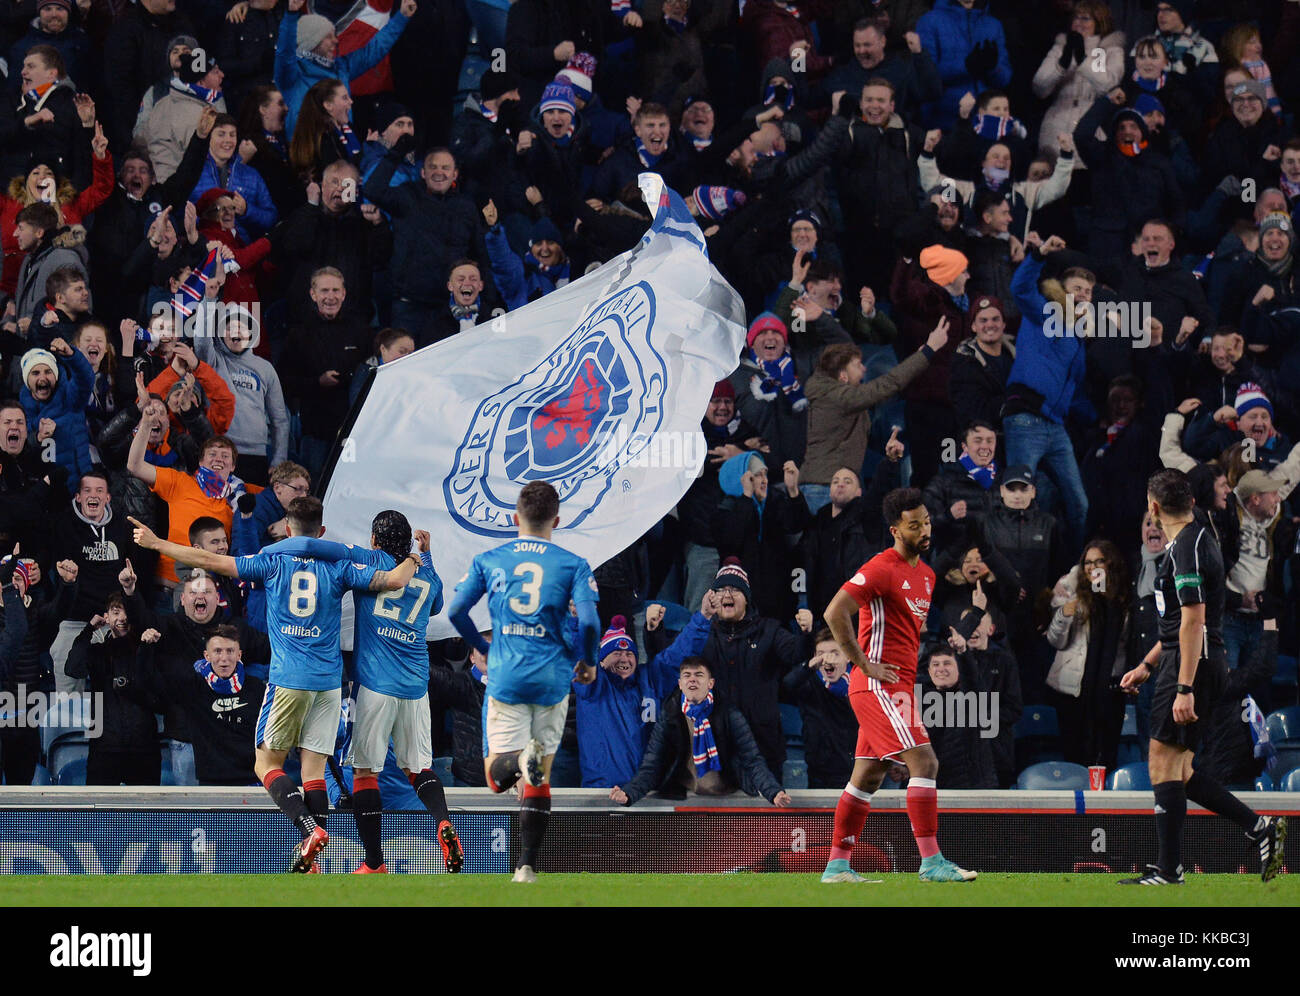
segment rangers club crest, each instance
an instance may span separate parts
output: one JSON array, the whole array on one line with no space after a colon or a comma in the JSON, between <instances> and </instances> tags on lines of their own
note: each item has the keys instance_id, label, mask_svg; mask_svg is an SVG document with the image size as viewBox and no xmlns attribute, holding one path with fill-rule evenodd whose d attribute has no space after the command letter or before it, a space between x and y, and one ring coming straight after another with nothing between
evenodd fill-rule
<instances>
[{"instance_id":1,"label":"rangers club crest","mask_svg":"<svg viewBox=\"0 0 1300 996\"><path fill-rule=\"evenodd\" d=\"M602 503L619 468L645 447L662 423L666 373L664 360L649 342L656 311L653 289L644 281L619 291L597 305L553 351L509 386L480 403L456 452L453 468L442 484L447 510L460 525L480 535L503 538L516 532L511 520L518 491L532 480L547 480L555 486L563 507L562 528L577 527Z\"/></svg>"}]
</instances>

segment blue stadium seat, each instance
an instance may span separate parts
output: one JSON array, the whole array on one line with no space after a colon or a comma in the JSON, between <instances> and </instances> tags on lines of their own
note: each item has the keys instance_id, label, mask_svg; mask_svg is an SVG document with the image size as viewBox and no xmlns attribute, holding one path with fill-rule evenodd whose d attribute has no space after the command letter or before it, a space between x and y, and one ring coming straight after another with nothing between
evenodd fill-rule
<instances>
[{"instance_id":1,"label":"blue stadium seat","mask_svg":"<svg viewBox=\"0 0 1300 996\"><path fill-rule=\"evenodd\" d=\"M1286 776L1280 786L1281 790L1287 792L1300 792L1300 769L1292 769Z\"/></svg>"},{"instance_id":2,"label":"blue stadium seat","mask_svg":"<svg viewBox=\"0 0 1300 996\"><path fill-rule=\"evenodd\" d=\"M33 778L31 784L34 786L47 786L53 784L53 780L49 771L44 765L37 765L34 771Z\"/></svg>"},{"instance_id":3,"label":"blue stadium seat","mask_svg":"<svg viewBox=\"0 0 1300 996\"><path fill-rule=\"evenodd\" d=\"M1132 702L1126 705L1121 733L1121 743L1129 741L1137 742L1138 734L1136 707Z\"/></svg>"},{"instance_id":4,"label":"blue stadium seat","mask_svg":"<svg viewBox=\"0 0 1300 996\"><path fill-rule=\"evenodd\" d=\"M453 759L450 757L438 757L433 759L431 769L439 780L446 786L450 786L455 784L452 774L451 768Z\"/></svg>"},{"instance_id":5,"label":"blue stadium seat","mask_svg":"<svg viewBox=\"0 0 1300 996\"><path fill-rule=\"evenodd\" d=\"M787 743L803 744L802 731L802 716L797 706L782 703L779 706L782 730Z\"/></svg>"},{"instance_id":6,"label":"blue stadium seat","mask_svg":"<svg viewBox=\"0 0 1300 996\"><path fill-rule=\"evenodd\" d=\"M1152 787L1149 776L1147 764L1138 763L1125 765L1110 773L1107 778L1107 789L1119 791L1150 791Z\"/></svg>"},{"instance_id":7,"label":"blue stadium seat","mask_svg":"<svg viewBox=\"0 0 1300 996\"><path fill-rule=\"evenodd\" d=\"M1293 706L1277 710L1267 716L1266 723L1269 736L1273 743L1278 746L1300 745L1300 707Z\"/></svg>"},{"instance_id":8,"label":"blue stadium seat","mask_svg":"<svg viewBox=\"0 0 1300 996\"><path fill-rule=\"evenodd\" d=\"M87 761L85 755L70 759L57 770L57 784L82 786L86 785L87 767Z\"/></svg>"},{"instance_id":9,"label":"blue stadium seat","mask_svg":"<svg viewBox=\"0 0 1300 996\"><path fill-rule=\"evenodd\" d=\"M55 743L52 747L46 760L46 766L53 776L56 784L84 784L84 763L88 755L88 742L83 739L77 739L65 738ZM64 781L61 773L66 766L79 760L82 762L81 777L81 783L69 783Z\"/></svg>"},{"instance_id":10,"label":"blue stadium seat","mask_svg":"<svg viewBox=\"0 0 1300 996\"><path fill-rule=\"evenodd\" d=\"M788 759L783 764L783 787L788 790L793 789L806 789L808 785L808 773L806 763L802 760Z\"/></svg>"},{"instance_id":11,"label":"blue stadium seat","mask_svg":"<svg viewBox=\"0 0 1300 996\"><path fill-rule=\"evenodd\" d=\"M1270 792L1276 790L1271 776L1266 772L1259 774L1255 779L1254 784L1255 791L1263 791Z\"/></svg>"},{"instance_id":12,"label":"blue stadium seat","mask_svg":"<svg viewBox=\"0 0 1300 996\"><path fill-rule=\"evenodd\" d=\"M1300 668L1298 668L1297 657L1279 654L1276 663L1276 669L1272 679L1272 687L1280 693L1274 696L1275 702L1285 698L1294 698L1297 687L1300 683Z\"/></svg>"},{"instance_id":13,"label":"blue stadium seat","mask_svg":"<svg viewBox=\"0 0 1300 996\"><path fill-rule=\"evenodd\" d=\"M1052 706L1038 705L1030 705L1025 707L1021 717L1014 726L1014 735L1017 739L1027 737L1059 737L1059 728L1056 711Z\"/></svg>"},{"instance_id":14,"label":"blue stadium seat","mask_svg":"<svg viewBox=\"0 0 1300 996\"><path fill-rule=\"evenodd\" d=\"M802 763L806 761L806 755L804 745L800 744L788 744L786 752L787 754L787 760L794 760Z\"/></svg>"},{"instance_id":15,"label":"blue stadium seat","mask_svg":"<svg viewBox=\"0 0 1300 996\"><path fill-rule=\"evenodd\" d=\"M1279 784L1286 773L1300 767L1300 745L1292 744L1277 747L1278 763L1273 770L1274 778Z\"/></svg>"},{"instance_id":16,"label":"blue stadium seat","mask_svg":"<svg viewBox=\"0 0 1300 996\"><path fill-rule=\"evenodd\" d=\"M1087 767L1066 762L1043 762L1029 767L1020 772L1016 787L1022 790L1047 790L1051 789L1078 790L1089 790L1089 775Z\"/></svg>"},{"instance_id":17,"label":"blue stadium seat","mask_svg":"<svg viewBox=\"0 0 1300 996\"><path fill-rule=\"evenodd\" d=\"M58 742L84 742L86 738L86 731L84 727L74 726L43 725L40 732L42 756L48 758L50 751Z\"/></svg>"},{"instance_id":18,"label":"blue stadium seat","mask_svg":"<svg viewBox=\"0 0 1300 996\"><path fill-rule=\"evenodd\" d=\"M682 632L692 617L693 611L677 603L656 599L652 603L663 605L665 609L665 615L661 625L666 632Z\"/></svg>"}]
</instances>

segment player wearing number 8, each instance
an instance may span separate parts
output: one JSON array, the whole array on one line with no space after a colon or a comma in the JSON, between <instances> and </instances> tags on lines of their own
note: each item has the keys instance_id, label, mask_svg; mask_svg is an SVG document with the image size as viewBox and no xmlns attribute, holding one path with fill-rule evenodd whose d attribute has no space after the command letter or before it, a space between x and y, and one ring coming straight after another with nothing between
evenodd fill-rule
<instances>
[{"instance_id":1,"label":"player wearing number 8","mask_svg":"<svg viewBox=\"0 0 1300 996\"><path fill-rule=\"evenodd\" d=\"M487 655L490 648L470 619L469 610L487 594L493 631L485 706L486 770L488 785L496 792L506 791L522 778L525 785L520 821L521 843L514 881L534 882L536 855L550 815L549 772L562 735L571 681L588 684L595 680L600 625L596 611L597 589L588 562L551 542L552 529L559 524L559 496L549 482L532 481L521 490L513 519L519 530L518 539L476 556L466 577L459 584L449 613L452 623L470 646ZM582 659L576 666L562 634L570 600L578 611Z\"/></svg>"},{"instance_id":2,"label":"player wearing number 8","mask_svg":"<svg viewBox=\"0 0 1300 996\"><path fill-rule=\"evenodd\" d=\"M293 871L315 871L315 856L328 840L323 824L328 805L324 776L326 758L332 752L341 708L342 657L340 646L341 600L344 590L394 591L403 589L414 575L418 557L406 558L393 570L382 570L348 560L332 563L270 547L256 555L233 558L161 540L134 518L134 541L143 548L157 550L179 562L231 577L262 582L266 589L268 635L272 652L269 681L256 729L256 773L279 808L301 830L304 840L296 850ZM286 509L289 536L317 538L322 532L322 505L315 497L298 497ZM303 782L301 792L281 769L289 748L300 748Z\"/></svg>"}]
</instances>

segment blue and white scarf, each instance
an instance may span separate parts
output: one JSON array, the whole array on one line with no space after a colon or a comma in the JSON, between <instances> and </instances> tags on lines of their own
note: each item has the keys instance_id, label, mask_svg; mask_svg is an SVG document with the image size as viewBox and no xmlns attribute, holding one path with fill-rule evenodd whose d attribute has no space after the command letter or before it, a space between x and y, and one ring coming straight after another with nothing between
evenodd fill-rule
<instances>
[{"instance_id":1,"label":"blue and white scarf","mask_svg":"<svg viewBox=\"0 0 1300 996\"><path fill-rule=\"evenodd\" d=\"M710 691L704 701L693 705L683 696L682 703L682 711L689 719L693 727L692 740L692 751L697 777L702 777L711 771L721 770L716 744L709 720L714 704L714 697Z\"/></svg>"},{"instance_id":2,"label":"blue and white scarf","mask_svg":"<svg viewBox=\"0 0 1300 996\"><path fill-rule=\"evenodd\" d=\"M243 687L245 675L243 661L238 662L234 673L228 678L222 678L217 675L209 661L205 658L201 658L194 663L193 667L195 672L203 678L214 693L224 696L238 694Z\"/></svg>"},{"instance_id":3,"label":"blue and white scarf","mask_svg":"<svg viewBox=\"0 0 1300 996\"><path fill-rule=\"evenodd\" d=\"M213 104L222 98L222 91L220 88L214 89L207 88L197 83L183 84L187 92L206 103Z\"/></svg>"},{"instance_id":4,"label":"blue and white scarf","mask_svg":"<svg viewBox=\"0 0 1300 996\"><path fill-rule=\"evenodd\" d=\"M764 371L764 377L761 386L764 392L774 397L778 389L786 396L796 411L801 411L807 404L802 386L797 377L793 360L788 350L779 358L773 361L762 361L751 346L750 355L754 363Z\"/></svg>"},{"instance_id":5,"label":"blue and white scarf","mask_svg":"<svg viewBox=\"0 0 1300 996\"><path fill-rule=\"evenodd\" d=\"M693 147L698 151L702 151L710 147L713 141L712 135L703 138L691 135L691 140Z\"/></svg>"},{"instance_id":6,"label":"blue and white scarf","mask_svg":"<svg viewBox=\"0 0 1300 996\"><path fill-rule=\"evenodd\" d=\"M1158 77L1153 80L1145 78L1139 75L1138 71L1134 70L1131 78L1143 91L1154 94L1163 89L1166 84L1168 76L1167 71L1162 71Z\"/></svg>"},{"instance_id":7,"label":"blue and white scarf","mask_svg":"<svg viewBox=\"0 0 1300 996\"><path fill-rule=\"evenodd\" d=\"M297 58L309 61L330 70L334 68L335 62L334 58L321 55L311 50L299 48L296 51Z\"/></svg>"},{"instance_id":8,"label":"blue and white scarf","mask_svg":"<svg viewBox=\"0 0 1300 996\"><path fill-rule=\"evenodd\" d=\"M645 146L639 137L634 137L635 148L642 165L648 168L653 168L660 160L664 154L654 155L648 152Z\"/></svg>"},{"instance_id":9,"label":"blue and white scarf","mask_svg":"<svg viewBox=\"0 0 1300 996\"><path fill-rule=\"evenodd\" d=\"M540 263L530 251L524 254L523 261L526 268L531 268L541 275L552 281L557 288L568 283L570 276L570 264L567 258L560 264L548 267Z\"/></svg>"},{"instance_id":10,"label":"blue and white scarf","mask_svg":"<svg viewBox=\"0 0 1300 996\"><path fill-rule=\"evenodd\" d=\"M480 310L481 302L481 296L475 299L474 304L467 306L459 305L454 295L449 296L449 307L453 317L460 321L467 321L476 322L477 316Z\"/></svg>"},{"instance_id":11,"label":"blue and white scarf","mask_svg":"<svg viewBox=\"0 0 1300 996\"><path fill-rule=\"evenodd\" d=\"M282 133L264 131L264 136L268 145L275 150L280 157L282 161L288 162L288 146L284 138Z\"/></svg>"},{"instance_id":12,"label":"blue and white scarf","mask_svg":"<svg viewBox=\"0 0 1300 996\"><path fill-rule=\"evenodd\" d=\"M214 471L201 465L195 473L196 482L203 493L206 497L216 499L225 497L228 482Z\"/></svg>"},{"instance_id":13,"label":"blue and white scarf","mask_svg":"<svg viewBox=\"0 0 1300 996\"><path fill-rule=\"evenodd\" d=\"M349 160L354 160L360 156L361 148L359 140L349 125L345 124L340 126L335 123L334 127L337 135L344 146Z\"/></svg>"},{"instance_id":14,"label":"blue and white scarf","mask_svg":"<svg viewBox=\"0 0 1300 996\"><path fill-rule=\"evenodd\" d=\"M962 454L959 458L959 462L966 470L969 476L985 490L991 490L994 486L996 475L996 461L992 462L986 467L977 466L970 454Z\"/></svg>"},{"instance_id":15,"label":"blue and white scarf","mask_svg":"<svg viewBox=\"0 0 1300 996\"><path fill-rule=\"evenodd\" d=\"M821 676L824 684L828 692L837 697L843 698L847 698L849 690L849 680L847 672L834 682L830 682L826 681L825 676Z\"/></svg>"}]
</instances>

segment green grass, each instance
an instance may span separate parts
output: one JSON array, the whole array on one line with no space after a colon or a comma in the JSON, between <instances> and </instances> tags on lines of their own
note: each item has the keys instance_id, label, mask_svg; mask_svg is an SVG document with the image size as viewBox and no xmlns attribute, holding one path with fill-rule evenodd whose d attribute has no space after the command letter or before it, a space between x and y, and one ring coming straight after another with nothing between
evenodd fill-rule
<instances>
[{"instance_id":1,"label":"green grass","mask_svg":"<svg viewBox=\"0 0 1300 996\"><path fill-rule=\"evenodd\" d=\"M1300 906L1300 876L1283 876L1265 886L1253 875L1191 875L1183 887L1117 887L1119 875L987 874L974 883L920 883L913 874L882 875L881 885L820 885L817 876L788 874L678 875L543 874L534 885L516 885L503 875L282 876L258 875L7 876L0 879L0 906L369 906L798 906Z\"/></svg>"}]
</instances>

